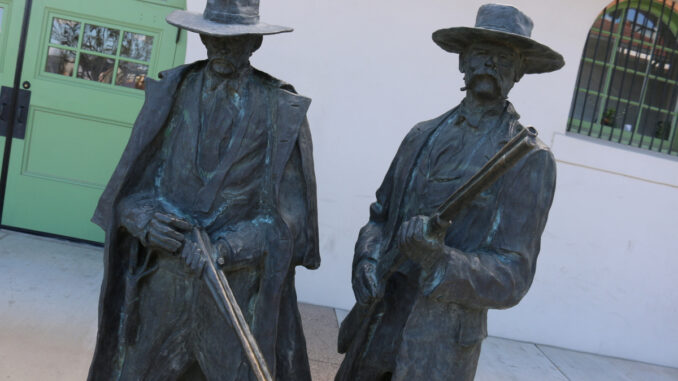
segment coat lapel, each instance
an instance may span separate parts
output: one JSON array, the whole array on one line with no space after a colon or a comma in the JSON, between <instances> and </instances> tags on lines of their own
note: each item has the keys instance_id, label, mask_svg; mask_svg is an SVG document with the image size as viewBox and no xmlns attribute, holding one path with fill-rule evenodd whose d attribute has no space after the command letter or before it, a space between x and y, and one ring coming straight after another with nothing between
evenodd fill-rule
<instances>
[{"instance_id":1,"label":"coat lapel","mask_svg":"<svg viewBox=\"0 0 678 381\"><path fill-rule=\"evenodd\" d=\"M457 111L456 107L437 118L429 121L423 122L414 127L413 130L403 143L407 150L398 154L399 161L395 169L393 187L390 200L389 213L388 240L392 242L392 237L397 227L401 222L398 214L414 168L421 153L427 141L436 128L446 121Z\"/></svg>"}]
</instances>

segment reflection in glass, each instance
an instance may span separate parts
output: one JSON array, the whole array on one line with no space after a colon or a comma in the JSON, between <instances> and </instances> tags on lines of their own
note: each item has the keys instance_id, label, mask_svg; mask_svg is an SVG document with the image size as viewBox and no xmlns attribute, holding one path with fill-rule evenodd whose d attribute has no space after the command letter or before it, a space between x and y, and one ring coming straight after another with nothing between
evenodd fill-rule
<instances>
[{"instance_id":1,"label":"reflection in glass","mask_svg":"<svg viewBox=\"0 0 678 381\"><path fill-rule=\"evenodd\" d=\"M74 70L75 54L76 53L68 50L49 47L48 52L47 61L45 67L45 72L54 73L66 76L72 76Z\"/></svg>"},{"instance_id":2,"label":"reflection in glass","mask_svg":"<svg viewBox=\"0 0 678 381\"><path fill-rule=\"evenodd\" d=\"M672 118L670 114L663 110L659 110L643 109L644 115L638 132L644 135L665 140L669 139L669 135L672 124Z\"/></svg>"},{"instance_id":3,"label":"reflection in glass","mask_svg":"<svg viewBox=\"0 0 678 381\"><path fill-rule=\"evenodd\" d=\"M597 19L593 26L593 28L601 30L605 33L616 33L619 29L619 25L622 20L623 12L624 12L621 8L612 12L604 14L604 16Z\"/></svg>"},{"instance_id":4,"label":"reflection in glass","mask_svg":"<svg viewBox=\"0 0 678 381\"><path fill-rule=\"evenodd\" d=\"M79 78L105 83L112 83L114 63L113 59L86 54L81 54L78 67L77 76Z\"/></svg>"},{"instance_id":5,"label":"reflection in glass","mask_svg":"<svg viewBox=\"0 0 678 381\"><path fill-rule=\"evenodd\" d=\"M115 55L117 51L118 40L120 32L119 30L111 29L105 27L88 24L86 24L83 39L82 48L86 50L102 53Z\"/></svg>"},{"instance_id":6,"label":"reflection in glass","mask_svg":"<svg viewBox=\"0 0 678 381\"><path fill-rule=\"evenodd\" d=\"M644 75L644 71L636 71L615 69L612 75L610 86L607 93L611 96L637 102L639 100L643 86Z\"/></svg>"},{"instance_id":7,"label":"reflection in glass","mask_svg":"<svg viewBox=\"0 0 678 381\"><path fill-rule=\"evenodd\" d=\"M54 17L53 20L50 38L50 43L62 45L70 47L77 47L80 33L80 23L76 21L58 18Z\"/></svg>"},{"instance_id":8,"label":"reflection in glass","mask_svg":"<svg viewBox=\"0 0 678 381\"><path fill-rule=\"evenodd\" d=\"M637 106L624 102L620 102L615 109L608 109L614 112L615 128L621 128L624 132L637 134L636 125L639 109ZM626 144L630 141L630 134L626 134L629 136L623 135L621 141Z\"/></svg>"},{"instance_id":9,"label":"reflection in glass","mask_svg":"<svg viewBox=\"0 0 678 381\"><path fill-rule=\"evenodd\" d=\"M4 8L0 7L0 34L2 31L2 25L4 10Z\"/></svg>"},{"instance_id":10,"label":"reflection in glass","mask_svg":"<svg viewBox=\"0 0 678 381\"><path fill-rule=\"evenodd\" d=\"M599 122L598 117L599 110L602 106L599 97L590 93L587 95L585 91L579 89L579 97L577 95L574 113L573 117L578 120L574 124L578 127L579 125L579 121L584 121L583 126L588 123L593 124Z\"/></svg>"},{"instance_id":11,"label":"reflection in glass","mask_svg":"<svg viewBox=\"0 0 678 381\"><path fill-rule=\"evenodd\" d=\"M646 91L644 95L643 104L665 110L672 113L676 107L676 96L678 96L678 88L674 84L666 82L666 79L659 79L651 78L646 80Z\"/></svg>"},{"instance_id":12,"label":"reflection in glass","mask_svg":"<svg viewBox=\"0 0 678 381\"><path fill-rule=\"evenodd\" d=\"M590 34L590 39L586 46L585 57L590 58L601 61L607 61L609 56L612 54L614 49L612 47L614 43L614 38L610 38L609 34L601 34L593 30L592 30Z\"/></svg>"},{"instance_id":13,"label":"reflection in glass","mask_svg":"<svg viewBox=\"0 0 678 381\"><path fill-rule=\"evenodd\" d=\"M143 61L150 61L153 44L153 37L142 34L138 34L129 32L125 32L123 37L121 51L121 56Z\"/></svg>"},{"instance_id":14,"label":"reflection in glass","mask_svg":"<svg viewBox=\"0 0 678 381\"><path fill-rule=\"evenodd\" d=\"M581 75L585 84L590 84L589 89L598 92L602 92L604 84L601 80L604 70L603 65L599 64L594 64L587 62L585 62L582 67L581 71Z\"/></svg>"},{"instance_id":15,"label":"reflection in glass","mask_svg":"<svg viewBox=\"0 0 678 381\"><path fill-rule=\"evenodd\" d=\"M145 90L145 81L148 71L148 66L124 61L119 61L118 74L116 80L116 85Z\"/></svg>"}]
</instances>

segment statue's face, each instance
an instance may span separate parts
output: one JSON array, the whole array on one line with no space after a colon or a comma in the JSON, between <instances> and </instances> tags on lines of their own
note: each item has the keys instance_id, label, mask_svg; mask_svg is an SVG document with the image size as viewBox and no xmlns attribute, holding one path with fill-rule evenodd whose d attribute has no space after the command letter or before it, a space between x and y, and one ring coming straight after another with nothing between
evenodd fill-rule
<instances>
[{"instance_id":1,"label":"statue's face","mask_svg":"<svg viewBox=\"0 0 678 381\"><path fill-rule=\"evenodd\" d=\"M510 90L522 75L521 57L515 49L504 45L487 42L479 42L471 45L460 57L460 70L465 74L464 78L467 89L480 99L491 100L503 99L507 97Z\"/></svg>"},{"instance_id":2,"label":"statue's face","mask_svg":"<svg viewBox=\"0 0 678 381\"><path fill-rule=\"evenodd\" d=\"M201 39L207 50L208 59L212 68L219 73L229 74L248 65L250 56L262 45L263 37L259 35L246 35L240 36L218 37L206 35L201 35Z\"/></svg>"}]
</instances>

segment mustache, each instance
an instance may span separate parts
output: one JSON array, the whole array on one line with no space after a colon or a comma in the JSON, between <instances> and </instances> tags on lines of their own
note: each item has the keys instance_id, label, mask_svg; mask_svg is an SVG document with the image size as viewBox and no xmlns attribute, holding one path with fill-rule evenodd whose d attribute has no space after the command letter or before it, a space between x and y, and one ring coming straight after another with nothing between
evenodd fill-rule
<instances>
[{"instance_id":1,"label":"mustache","mask_svg":"<svg viewBox=\"0 0 678 381\"><path fill-rule=\"evenodd\" d=\"M470 74L470 79L468 82L468 84L460 89L461 91L465 91L472 87L475 83L484 78L488 78L492 80L497 88L501 87L500 86L501 80L500 75L496 71L489 69L483 69L474 72Z\"/></svg>"}]
</instances>

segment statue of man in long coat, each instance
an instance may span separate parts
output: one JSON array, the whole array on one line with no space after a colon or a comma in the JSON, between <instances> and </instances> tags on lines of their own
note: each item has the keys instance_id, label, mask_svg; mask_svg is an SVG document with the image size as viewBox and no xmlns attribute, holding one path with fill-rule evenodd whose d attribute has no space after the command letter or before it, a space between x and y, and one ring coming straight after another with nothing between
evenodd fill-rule
<instances>
[{"instance_id":1,"label":"statue of man in long coat","mask_svg":"<svg viewBox=\"0 0 678 381\"><path fill-rule=\"evenodd\" d=\"M296 94L293 87L251 67L248 58L261 46L263 35L290 32L291 28L259 23L259 0L208 0L204 15L175 10L168 18L170 24L201 34L209 59L162 72L159 81L148 80L145 102L119 164L101 198L93 220L106 231L105 272L100 299L99 328L96 349L89 376L89 380L246 380L255 378L231 322L223 316L196 270L201 260L193 231L205 232L216 251L214 261L220 264L274 380L310 380L310 372L297 304L294 277L295 266L319 267L316 196L311 139L306 114L311 100Z\"/></svg>"},{"instance_id":2,"label":"statue of man in long coat","mask_svg":"<svg viewBox=\"0 0 678 381\"><path fill-rule=\"evenodd\" d=\"M508 308L517 304L526 293L533 279L541 238L555 190L555 161L549 149L541 143L487 189L480 194L437 235L430 232L431 216L446 199L483 167L486 162L523 128L518 122L519 116L506 98L510 90L523 74L551 72L564 66L562 56L531 39L532 21L515 7L491 4L479 8L475 28L462 27L440 30L433 34L434 41L445 50L460 54L460 70L464 74L466 97L459 106L437 118L416 125L404 139L371 206L369 222L360 231L353 264L353 285L357 303L342 325L339 340L340 352L347 352L336 381L473 380L482 342L486 336L487 309ZM387 272L378 271L393 251L407 259ZM385 279L378 277L380 273L393 274Z\"/></svg>"}]
</instances>

